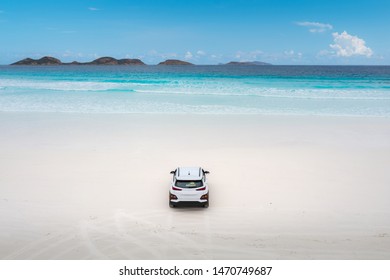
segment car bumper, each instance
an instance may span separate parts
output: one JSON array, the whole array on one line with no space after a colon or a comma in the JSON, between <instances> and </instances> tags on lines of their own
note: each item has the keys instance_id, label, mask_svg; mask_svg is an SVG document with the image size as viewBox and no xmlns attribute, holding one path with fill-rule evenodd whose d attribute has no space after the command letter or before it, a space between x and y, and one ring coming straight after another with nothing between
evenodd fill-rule
<instances>
[{"instance_id":1,"label":"car bumper","mask_svg":"<svg viewBox=\"0 0 390 280\"><path fill-rule=\"evenodd\" d=\"M170 198L169 202L171 206L198 206L208 206L209 201L208 196L208 192L201 193L197 193L197 195L188 196L182 195L182 193L179 194L170 192ZM206 194L207 198L203 200L202 196L205 196ZM173 194L177 198L171 198Z\"/></svg>"},{"instance_id":2,"label":"car bumper","mask_svg":"<svg viewBox=\"0 0 390 280\"><path fill-rule=\"evenodd\" d=\"M202 206L208 206L208 200L200 201L176 201L170 200L170 205L173 206L181 207Z\"/></svg>"}]
</instances>

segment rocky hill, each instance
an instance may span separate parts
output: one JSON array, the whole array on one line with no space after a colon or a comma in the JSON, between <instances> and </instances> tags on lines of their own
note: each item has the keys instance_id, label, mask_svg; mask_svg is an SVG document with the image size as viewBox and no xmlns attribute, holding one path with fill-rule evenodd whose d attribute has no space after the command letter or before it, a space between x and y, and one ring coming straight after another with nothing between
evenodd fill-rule
<instances>
[{"instance_id":1,"label":"rocky hill","mask_svg":"<svg viewBox=\"0 0 390 280\"><path fill-rule=\"evenodd\" d=\"M46 56L39 59L35 59L27 58L16 62L11 64L12 65L43 65L41 66L48 65L144 65L146 64L139 59L120 59L118 60L114 58L110 57L102 57L97 59L90 62L85 62L85 63L74 61L70 63L64 63L59 60L59 59L52 57Z\"/></svg>"},{"instance_id":2,"label":"rocky hill","mask_svg":"<svg viewBox=\"0 0 390 280\"><path fill-rule=\"evenodd\" d=\"M118 60L114 58L110 57L102 57L90 62L85 64L98 65L146 65L141 60L137 59L120 59Z\"/></svg>"},{"instance_id":3,"label":"rocky hill","mask_svg":"<svg viewBox=\"0 0 390 280\"><path fill-rule=\"evenodd\" d=\"M159 63L158 65L192 65L194 64L185 61L172 59L169 59Z\"/></svg>"},{"instance_id":4,"label":"rocky hill","mask_svg":"<svg viewBox=\"0 0 390 280\"><path fill-rule=\"evenodd\" d=\"M53 57L47 56L45 56L41 58L36 60L35 59L27 58L19 61L12 64L10 65L61 65L62 63L60 60Z\"/></svg>"},{"instance_id":5,"label":"rocky hill","mask_svg":"<svg viewBox=\"0 0 390 280\"><path fill-rule=\"evenodd\" d=\"M145 63L139 59L119 59L118 62L119 65L145 65Z\"/></svg>"}]
</instances>

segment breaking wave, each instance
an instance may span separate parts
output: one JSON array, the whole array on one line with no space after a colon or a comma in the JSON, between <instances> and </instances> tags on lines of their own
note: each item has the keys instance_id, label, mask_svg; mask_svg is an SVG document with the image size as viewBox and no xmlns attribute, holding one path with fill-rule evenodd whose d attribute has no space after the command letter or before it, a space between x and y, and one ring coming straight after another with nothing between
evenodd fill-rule
<instances>
[{"instance_id":1,"label":"breaking wave","mask_svg":"<svg viewBox=\"0 0 390 280\"><path fill-rule=\"evenodd\" d=\"M143 68L142 72L111 73L116 68L101 68L99 73L84 71L72 71L56 72L50 68L35 68L29 71L11 67L0 73L0 111L107 113L176 113L215 114L290 114L372 116L390 116L390 68L381 69L378 78L369 73L370 68L353 70L364 74L349 73L348 77L335 75L331 77L317 74L324 69L318 67L316 77L300 76L296 73L280 76L275 73L267 76L242 73L234 74L222 72L217 75L201 72L194 73L184 72L178 68L174 71L161 73ZM277 71L272 68L258 68L262 71ZM328 76L329 69L324 72Z\"/></svg>"}]
</instances>

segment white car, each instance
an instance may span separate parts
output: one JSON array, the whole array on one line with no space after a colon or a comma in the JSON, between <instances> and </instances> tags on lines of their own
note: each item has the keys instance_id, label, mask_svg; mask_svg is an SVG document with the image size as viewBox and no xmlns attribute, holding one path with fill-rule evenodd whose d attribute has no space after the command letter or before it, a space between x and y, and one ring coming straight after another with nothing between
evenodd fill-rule
<instances>
[{"instance_id":1,"label":"white car","mask_svg":"<svg viewBox=\"0 0 390 280\"><path fill-rule=\"evenodd\" d=\"M202 206L206 208L209 206L209 188L207 183L206 174L209 174L209 171L205 171L200 167L179 167L175 170L170 172L173 176L169 196L169 206L174 207L178 205L195 204Z\"/></svg>"}]
</instances>

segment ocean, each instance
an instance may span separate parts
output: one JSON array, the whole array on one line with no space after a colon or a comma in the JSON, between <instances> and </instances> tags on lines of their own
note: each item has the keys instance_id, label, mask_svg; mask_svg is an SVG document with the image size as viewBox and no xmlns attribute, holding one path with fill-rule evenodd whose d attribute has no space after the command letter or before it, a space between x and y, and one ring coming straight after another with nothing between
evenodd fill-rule
<instances>
[{"instance_id":1,"label":"ocean","mask_svg":"<svg viewBox=\"0 0 390 280\"><path fill-rule=\"evenodd\" d=\"M221 66L68 66L0 66L0 112L30 112L129 113L210 114L253 114L298 115L361 116L373 116L390 117L390 66Z\"/></svg>"}]
</instances>

